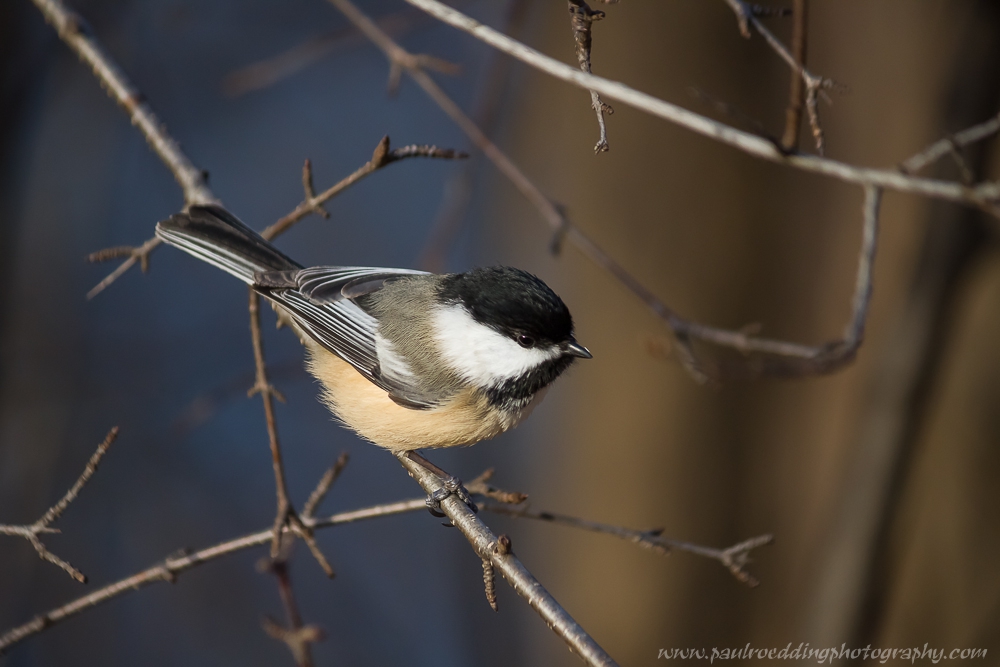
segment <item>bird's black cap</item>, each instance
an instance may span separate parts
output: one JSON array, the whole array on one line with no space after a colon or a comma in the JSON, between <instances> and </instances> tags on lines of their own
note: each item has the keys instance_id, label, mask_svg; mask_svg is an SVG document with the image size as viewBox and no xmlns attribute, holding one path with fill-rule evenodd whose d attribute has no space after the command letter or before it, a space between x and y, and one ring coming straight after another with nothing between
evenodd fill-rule
<instances>
[{"instance_id":1,"label":"bird's black cap","mask_svg":"<svg viewBox=\"0 0 1000 667\"><path fill-rule=\"evenodd\" d=\"M463 273L445 275L440 288L440 298L447 303L460 303L467 309L476 321L509 336L525 334L544 344L561 344L571 340L573 335L573 323L569 310L560 298L541 280L528 272L511 267L497 266L476 269Z\"/></svg>"}]
</instances>

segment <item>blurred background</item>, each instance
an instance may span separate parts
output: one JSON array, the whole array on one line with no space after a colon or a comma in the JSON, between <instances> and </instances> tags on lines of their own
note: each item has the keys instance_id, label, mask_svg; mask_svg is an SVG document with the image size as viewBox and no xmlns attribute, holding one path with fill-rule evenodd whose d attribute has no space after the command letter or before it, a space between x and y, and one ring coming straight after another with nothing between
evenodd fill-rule
<instances>
[{"instance_id":1,"label":"blurred background","mask_svg":"<svg viewBox=\"0 0 1000 667\"><path fill-rule=\"evenodd\" d=\"M554 258L540 217L410 80L388 97L386 60L331 5L320 1L74 0L78 8L230 210L260 230L301 201L300 165L310 157L319 190L364 164L380 138L471 150L470 163L412 160L388 167L330 202L331 219L308 218L278 242L301 263L465 268L501 262L532 270L564 297L595 359L575 366L525 425L493 441L431 458L466 480L495 465L497 485L530 494L532 506L637 528L662 527L670 537L721 547L770 531L777 542L753 554L756 590L739 583L717 563L678 552L666 558L611 537L486 515L541 581L622 665L652 664L661 648L823 645L1000 649L1000 484L1000 277L995 222L958 206L887 192L867 340L853 366L829 377L697 385L671 356L666 329L637 299L570 246ZM31 523L68 488L110 426L121 425L121 438L46 544L91 577L80 586L17 538L0 537L0 624L3 628L156 563L182 547L199 548L269 526L274 512L273 480L261 403L245 397L254 376L244 286L170 247L157 250L145 275L135 269L90 302L83 295L115 266L86 264L88 252L148 239L155 223L183 206L180 189L138 134L27 0L11 0L0 5L0 523ZM496 57L487 47L392 0L358 2L411 50L461 63L460 76L436 78L550 197L564 205L576 223L666 302L695 321L732 328L760 322L764 335L812 344L839 337L848 317L861 229L859 188L765 163L619 104L608 121L611 152L593 156L597 130L587 93ZM499 615L483 599L480 563L460 534L422 512L322 531L317 538L339 574L328 582L300 544L291 566L303 617L327 632L314 651L317 664L573 665L579 662L507 586L499 582ZM850 87L820 107L831 158L860 165L893 166L945 134L988 119L1000 105L1000 7L990 0L813 0L809 23L809 68ZM261 617L283 615L274 579L254 570L264 548L228 557L87 612L13 648L3 664L294 664L286 648L260 630ZM790 71L758 36L744 40L725 2L670 0L610 6L594 32L594 72L733 124L691 93L693 86L781 134ZM299 505L341 450L352 460L322 508L327 513L420 495L395 460L332 423L304 369L299 343L264 312L265 346L274 382L289 400L276 411L293 498ZM565 3L461 2L461 9L566 62L576 63ZM994 141L965 152L979 178L998 177ZM788 43L792 24L771 18L767 23ZM957 179L956 166L945 160L931 175Z\"/></svg>"}]
</instances>

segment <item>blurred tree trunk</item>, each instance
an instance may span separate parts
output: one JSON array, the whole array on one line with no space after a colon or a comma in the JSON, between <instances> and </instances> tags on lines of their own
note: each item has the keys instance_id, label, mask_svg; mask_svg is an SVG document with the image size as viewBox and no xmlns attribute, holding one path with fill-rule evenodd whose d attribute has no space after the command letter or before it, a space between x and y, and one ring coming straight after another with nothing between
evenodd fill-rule
<instances>
[{"instance_id":1,"label":"blurred tree trunk","mask_svg":"<svg viewBox=\"0 0 1000 667\"><path fill-rule=\"evenodd\" d=\"M824 563L805 635L818 646L847 645L862 647L877 639L885 621L887 598L899 563L890 541L901 507L901 495L910 478L940 377L942 360L963 320L958 303L966 288L966 277L988 241L985 217L977 210L934 202L928 209L928 223L917 268L903 312L894 327L890 344L882 347L866 413L862 415L855 460L843 486L839 515L829 528ZM1000 10L994 2L980 1L963 18L961 47L951 66L950 82L944 93L941 127L954 132L980 122L997 113L1000 96ZM973 175L983 177L989 153L981 143L964 152ZM938 177L956 179L959 170L946 158L934 168Z\"/></svg>"}]
</instances>

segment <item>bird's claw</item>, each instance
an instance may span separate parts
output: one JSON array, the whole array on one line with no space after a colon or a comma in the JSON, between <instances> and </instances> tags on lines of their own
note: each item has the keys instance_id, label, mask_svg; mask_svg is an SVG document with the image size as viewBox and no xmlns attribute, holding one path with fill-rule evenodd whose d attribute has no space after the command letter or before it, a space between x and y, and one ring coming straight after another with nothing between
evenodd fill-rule
<instances>
[{"instance_id":1,"label":"bird's claw","mask_svg":"<svg viewBox=\"0 0 1000 667\"><path fill-rule=\"evenodd\" d=\"M429 511L434 516L440 518L446 517L446 514L441 511L441 502L452 495L456 496L471 509L474 513L478 513L478 507L472 499L469 493L462 483L457 477L452 476L443 480L443 486L428 495L425 501Z\"/></svg>"}]
</instances>

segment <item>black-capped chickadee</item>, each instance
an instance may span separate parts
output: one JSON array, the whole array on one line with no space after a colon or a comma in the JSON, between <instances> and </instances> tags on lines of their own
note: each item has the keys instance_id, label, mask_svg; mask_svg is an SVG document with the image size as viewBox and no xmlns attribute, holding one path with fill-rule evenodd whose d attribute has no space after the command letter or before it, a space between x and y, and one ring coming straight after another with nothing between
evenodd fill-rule
<instances>
[{"instance_id":1,"label":"black-capped chickadee","mask_svg":"<svg viewBox=\"0 0 1000 667\"><path fill-rule=\"evenodd\" d=\"M395 452L472 444L495 436L519 424L541 400L548 386L578 358L591 358L590 352L574 340L572 317L562 300L535 275L510 267L478 268L465 273L438 275L413 270L330 266L303 268L220 206L194 206L157 224L156 233L161 239L239 278L288 314L309 352L308 368L324 387L323 398L336 417L367 440Z\"/></svg>"}]
</instances>

